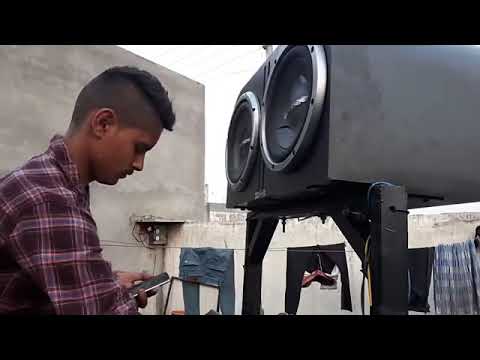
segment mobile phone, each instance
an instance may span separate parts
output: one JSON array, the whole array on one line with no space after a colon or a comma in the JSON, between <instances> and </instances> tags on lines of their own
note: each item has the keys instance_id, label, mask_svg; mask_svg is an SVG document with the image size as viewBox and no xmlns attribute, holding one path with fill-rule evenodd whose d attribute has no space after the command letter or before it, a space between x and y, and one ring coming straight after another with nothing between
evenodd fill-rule
<instances>
[{"instance_id":1,"label":"mobile phone","mask_svg":"<svg viewBox=\"0 0 480 360\"><path fill-rule=\"evenodd\" d=\"M156 289L170 282L170 278L168 273L164 272L140 283L135 285L129 289L130 294L136 297L141 289L145 290L145 292Z\"/></svg>"}]
</instances>

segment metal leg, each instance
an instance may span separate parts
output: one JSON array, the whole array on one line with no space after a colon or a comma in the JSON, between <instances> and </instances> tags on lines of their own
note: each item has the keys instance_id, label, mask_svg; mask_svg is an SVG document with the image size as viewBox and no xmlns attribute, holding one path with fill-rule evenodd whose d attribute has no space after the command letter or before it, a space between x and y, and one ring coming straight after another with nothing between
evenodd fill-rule
<instances>
[{"instance_id":1,"label":"metal leg","mask_svg":"<svg viewBox=\"0 0 480 360\"><path fill-rule=\"evenodd\" d=\"M331 216L334 221L339 229L352 247L355 252L359 257L362 262L364 261L365 253L364 253L366 241L369 235L370 231L370 225L368 221L365 216L365 221L360 222L353 222L351 218L348 215L341 211L336 211L331 213Z\"/></svg>"},{"instance_id":2,"label":"metal leg","mask_svg":"<svg viewBox=\"0 0 480 360\"><path fill-rule=\"evenodd\" d=\"M408 315L408 227L407 194L404 187L381 185L372 190L371 203L371 237L369 242L371 283L372 297L372 304L370 314L375 315Z\"/></svg>"},{"instance_id":3,"label":"metal leg","mask_svg":"<svg viewBox=\"0 0 480 360\"><path fill-rule=\"evenodd\" d=\"M244 270L243 298L242 311L242 315L256 315L260 314L261 308L261 298L262 270L263 260L272 238L278 223L278 218L254 219L251 215L247 219L246 248Z\"/></svg>"}]
</instances>

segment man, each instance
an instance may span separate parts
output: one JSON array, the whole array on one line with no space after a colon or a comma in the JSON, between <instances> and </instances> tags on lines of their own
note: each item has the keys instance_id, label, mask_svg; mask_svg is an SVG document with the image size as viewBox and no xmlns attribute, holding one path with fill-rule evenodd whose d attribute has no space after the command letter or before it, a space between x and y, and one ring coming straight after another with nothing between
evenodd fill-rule
<instances>
[{"instance_id":1,"label":"man","mask_svg":"<svg viewBox=\"0 0 480 360\"><path fill-rule=\"evenodd\" d=\"M164 128L172 132L175 118L168 95L159 80L147 72L131 67L114 67L97 76L84 87L77 98L70 125L65 136L54 135L47 150L0 180L0 313L111 314L138 314L138 307L146 307L147 295L143 292L135 300L128 294L128 290L136 281L148 279L148 275L142 273L112 272L110 264L103 259L95 222L89 209L89 183L96 181L103 184L114 185L121 179L143 169L145 155L158 141Z\"/></svg>"}]
</instances>

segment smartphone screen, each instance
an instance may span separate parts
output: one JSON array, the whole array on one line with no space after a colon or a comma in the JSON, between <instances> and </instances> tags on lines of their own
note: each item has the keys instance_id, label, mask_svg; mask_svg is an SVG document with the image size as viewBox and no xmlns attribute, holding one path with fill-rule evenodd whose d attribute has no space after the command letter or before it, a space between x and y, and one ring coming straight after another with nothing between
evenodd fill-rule
<instances>
[{"instance_id":1,"label":"smartphone screen","mask_svg":"<svg viewBox=\"0 0 480 360\"><path fill-rule=\"evenodd\" d=\"M129 291L134 297L138 295L139 290L142 289L146 291L153 290L169 282L170 280L168 273L164 272L138 284L135 285L129 289Z\"/></svg>"}]
</instances>

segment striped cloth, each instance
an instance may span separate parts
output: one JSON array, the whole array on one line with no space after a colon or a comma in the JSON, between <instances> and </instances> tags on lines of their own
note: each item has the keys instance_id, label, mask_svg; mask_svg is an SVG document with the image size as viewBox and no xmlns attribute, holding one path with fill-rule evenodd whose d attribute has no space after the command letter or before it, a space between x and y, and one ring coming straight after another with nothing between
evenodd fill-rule
<instances>
[{"instance_id":1,"label":"striped cloth","mask_svg":"<svg viewBox=\"0 0 480 360\"><path fill-rule=\"evenodd\" d=\"M473 240L462 243L443 245L439 245L435 251L435 256L433 273L434 283L434 300L436 313L442 315L471 315L480 313L479 303L480 295L480 264Z\"/></svg>"}]
</instances>

